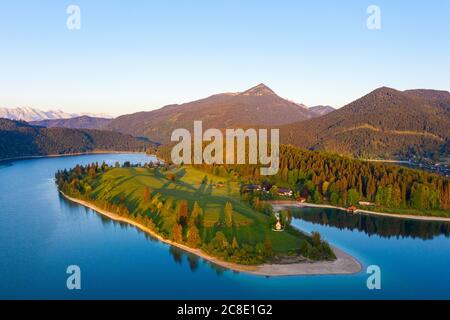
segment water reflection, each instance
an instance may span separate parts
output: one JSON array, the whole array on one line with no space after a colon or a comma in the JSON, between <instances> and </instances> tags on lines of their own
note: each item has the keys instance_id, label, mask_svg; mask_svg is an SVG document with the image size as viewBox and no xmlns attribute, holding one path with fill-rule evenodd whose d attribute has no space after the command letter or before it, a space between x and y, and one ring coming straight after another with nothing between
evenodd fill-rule
<instances>
[{"instance_id":1,"label":"water reflection","mask_svg":"<svg viewBox=\"0 0 450 320\"><path fill-rule=\"evenodd\" d=\"M90 209L69 200L60 194L59 195L59 200L62 209L75 214L85 213L87 215L95 214L104 226L112 225L117 226L122 229L134 228L138 232L146 237L146 239L152 242L159 242L159 240L153 236L127 223L113 220ZM214 270L217 275L222 275L227 269L210 262L177 247L173 246L168 246L169 250L168 251L176 264L182 265L185 256L190 270L194 273L199 268L201 260L212 269Z\"/></svg>"},{"instance_id":2,"label":"water reflection","mask_svg":"<svg viewBox=\"0 0 450 320\"><path fill-rule=\"evenodd\" d=\"M171 255L175 263L180 264L182 264L182 260L184 253L179 249L177 247L171 246L169 250L170 255Z\"/></svg>"},{"instance_id":3,"label":"water reflection","mask_svg":"<svg viewBox=\"0 0 450 320\"><path fill-rule=\"evenodd\" d=\"M191 271L195 272L198 269L199 265L199 258L196 256L192 255L188 255L187 260Z\"/></svg>"},{"instance_id":4,"label":"water reflection","mask_svg":"<svg viewBox=\"0 0 450 320\"><path fill-rule=\"evenodd\" d=\"M219 276L225 273L228 269L211 262L189 252L183 250L177 247L170 246L169 252L172 257L174 262L181 265L183 262L185 256L187 261L190 271L194 272L198 269L200 265L200 260L204 264L211 268Z\"/></svg>"},{"instance_id":5,"label":"water reflection","mask_svg":"<svg viewBox=\"0 0 450 320\"><path fill-rule=\"evenodd\" d=\"M308 222L337 228L341 230L355 230L366 233L370 236L375 235L385 238L409 238L427 240L431 240L436 237L441 236L450 237L450 223L443 222L411 220L387 217L366 215L353 215L340 210L328 209L305 208L299 209L295 208L292 211L294 217Z\"/></svg>"},{"instance_id":6,"label":"water reflection","mask_svg":"<svg viewBox=\"0 0 450 320\"><path fill-rule=\"evenodd\" d=\"M4 162L0 161L0 169L6 168L12 166L12 163L10 162Z\"/></svg>"}]
</instances>

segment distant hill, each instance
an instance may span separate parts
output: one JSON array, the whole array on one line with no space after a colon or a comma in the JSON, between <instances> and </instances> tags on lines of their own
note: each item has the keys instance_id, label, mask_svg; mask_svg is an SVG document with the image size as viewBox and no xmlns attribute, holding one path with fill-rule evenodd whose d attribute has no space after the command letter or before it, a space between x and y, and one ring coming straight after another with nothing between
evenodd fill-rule
<instances>
[{"instance_id":1,"label":"distant hill","mask_svg":"<svg viewBox=\"0 0 450 320\"><path fill-rule=\"evenodd\" d=\"M316 106L309 108L309 112L310 111L317 115L317 117L325 115L332 112L336 110L336 109L330 106L326 106L318 105L320 106Z\"/></svg>"},{"instance_id":2,"label":"distant hill","mask_svg":"<svg viewBox=\"0 0 450 320\"><path fill-rule=\"evenodd\" d=\"M96 151L142 151L149 147L152 147L152 144L144 140L120 133L95 130L85 130L62 128L46 128L33 126L25 122L16 121L7 119L0 119L0 159L20 157L63 154L91 152Z\"/></svg>"},{"instance_id":3,"label":"distant hill","mask_svg":"<svg viewBox=\"0 0 450 320\"><path fill-rule=\"evenodd\" d=\"M238 93L227 93L219 94L200 100L179 105L170 105L154 111L137 113L118 117L105 126L107 129L131 134L137 136L145 136L162 143L168 142L174 129L181 128L192 129L194 120L202 120L205 128L236 128L240 126L277 126L308 119L318 115L308 110L305 106L289 101L280 97L263 83L246 91Z\"/></svg>"},{"instance_id":4,"label":"distant hill","mask_svg":"<svg viewBox=\"0 0 450 320\"><path fill-rule=\"evenodd\" d=\"M112 118L107 115L99 115L87 113L73 114L58 110L43 111L35 108L24 107L22 108L0 108L0 118L4 118L12 120L33 121L37 121L49 119L65 119L83 116L99 117L106 118Z\"/></svg>"},{"instance_id":5,"label":"distant hill","mask_svg":"<svg viewBox=\"0 0 450 320\"><path fill-rule=\"evenodd\" d=\"M79 117L65 119L50 119L30 122L31 125L41 126L49 128L57 127L79 129L100 129L110 123L113 119L91 117L89 116L83 116Z\"/></svg>"},{"instance_id":6,"label":"distant hill","mask_svg":"<svg viewBox=\"0 0 450 320\"><path fill-rule=\"evenodd\" d=\"M450 93L445 91L425 90L411 90L402 92L394 89L384 87L376 90L342 108L321 117L291 124L281 127L282 142L316 150L325 150L362 157L400 157L418 154L448 154L450 151L448 142L450 138Z\"/></svg>"}]
</instances>

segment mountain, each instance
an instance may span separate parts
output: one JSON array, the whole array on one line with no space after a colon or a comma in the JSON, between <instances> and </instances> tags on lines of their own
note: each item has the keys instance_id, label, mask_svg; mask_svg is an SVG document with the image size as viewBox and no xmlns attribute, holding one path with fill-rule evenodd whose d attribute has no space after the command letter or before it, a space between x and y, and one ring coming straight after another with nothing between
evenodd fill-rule
<instances>
[{"instance_id":1,"label":"mountain","mask_svg":"<svg viewBox=\"0 0 450 320\"><path fill-rule=\"evenodd\" d=\"M20 157L50 155L91 152L96 151L141 151L154 146L147 141L130 136L115 132L92 130L83 130L63 128L46 128L33 126L25 122L17 121L6 119L0 119L0 159L4 159Z\"/></svg>"},{"instance_id":2,"label":"mountain","mask_svg":"<svg viewBox=\"0 0 450 320\"><path fill-rule=\"evenodd\" d=\"M110 123L112 119L91 117L89 116L83 116L79 117L65 119L51 119L29 122L33 125L47 127L47 128L58 127L78 129L100 129Z\"/></svg>"},{"instance_id":3,"label":"mountain","mask_svg":"<svg viewBox=\"0 0 450 320\"><path fill-rule=\"evenodd\" d=\"M137 136L145 136L162 143L168 142L174 129L181 128L192 129L194 120L202 120L204 128L236 128L242 126L277 126L312 118L317 115L304 106L279 97L275 92L263 84L261 84L246 91L238 93L226 93L214 95L207 98L179 105L170 105L154 111L137 113L118 117L104 127L106 129L127 133Z\"/></svg>"},{"instance_id":4,"label":"mountain","mask_svg":"<svg viewBox=\"0 0 450 320\"><path fill-rule=\"evenodd\" d=\"M112 118L107 115L97 115L89 113L73 114L58 110L43 111L38 109L27 107L21 108L0 108L0 118L4 118L12 120L21 120L29 122L30 121L37 121L49 119L65 119L83 116L99 117L108 118Z\"/></svg>"},{"instance_id":5,"label":"mountain","mask_svg":"<svg viewBox=\"0 0 450 320\"><path fill-rule=\"evenodd\" d=\"M336 109L330 106L324 106L320 105L318 106L310 107L309 110L310 111L317 115L317 117L325 115L332 112L336 110Z\"/></svg>"},{"instance_id":6,"label":"mountain","mask_svg":"<svg viewBox=\"0 0 450 320\"><path fill-rule=\"evenodd\" d=\"M340 109L315 119L290 124L281 127L282 142L315 150L325 150L362 157L403 157L418 154L423 155L446 154L450 152L449 144L450 134L450 93L445 91L425 90L409 90L404 92L384 87L376 90Z\"/></svg>"}]
</instances>

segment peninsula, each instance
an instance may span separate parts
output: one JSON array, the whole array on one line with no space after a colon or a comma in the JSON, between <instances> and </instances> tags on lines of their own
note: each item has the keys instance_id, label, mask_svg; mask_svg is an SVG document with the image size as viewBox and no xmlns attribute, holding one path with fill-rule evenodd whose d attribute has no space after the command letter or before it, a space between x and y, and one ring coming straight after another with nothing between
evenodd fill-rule
<instances>
[{"instance_id":1,"label":"peninsula","mask_svg":"<svg viewBox=\"0 0 450 320\"><path fill-rule=\"evenodd\" d=\"M309 275L322 274L350 274L359 272L362 268L358 261L340 250L329 245L316 233L309 235L301 232L290 225L290 217L278 215L267 205L256 208L242 199L239 182L234 178L214 175L192 167L171 167L167 165L155 164L134 165L127 163L111 167L104 164L93 164L86 166L77 166L70 170L59 171L55 177L61 193L69 200L90 208L113 220L130 224L151 235L161 241L197 255L214 264L236 271L265 276ZM278 221L282 216L283 232L274 231L278 216Z\"/></svg>"}]
</instances>

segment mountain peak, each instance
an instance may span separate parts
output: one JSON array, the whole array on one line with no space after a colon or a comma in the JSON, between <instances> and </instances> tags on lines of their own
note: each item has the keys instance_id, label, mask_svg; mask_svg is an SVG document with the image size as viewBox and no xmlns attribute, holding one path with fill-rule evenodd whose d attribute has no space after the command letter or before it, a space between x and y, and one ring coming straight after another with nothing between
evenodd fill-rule
<instances>
[{"instance_id":1,"label":"mountain peak","mask_svg":"<svg viewBox=\"0 0 450 320\"><path fill-rule=\"evenodd\" d=\"M331 106L327 105L319 105L317 106L316 106L309 108L309 110L319 116L325 115L334 111L336 111L336 109Z\"/></svg>"},{"instance_id":2,"label":"mountain peak","mask_svg":"<svg viewBox=\"0 0 450 320\"><path fill-rule=\"evenodd\" d=\"M276 95L274 94L276 93L264 84L262 83L258 85L254 87L253 87L246 91L242 93L242 95L251 96L255 96L272 95Z\"/></svg>"},{"instance_id":3,"label":"mountain peak","mask_svg":"<svg viewBox=\"0 0 450 320\"><path fill-rule=\"evenodd\" d=\"M388 86L385 86L378 88L371 92L371 94L380 94L384 95L397 94L401 93L401 92L393 88L387 87Z\"/></svg>"}]
</instances>

